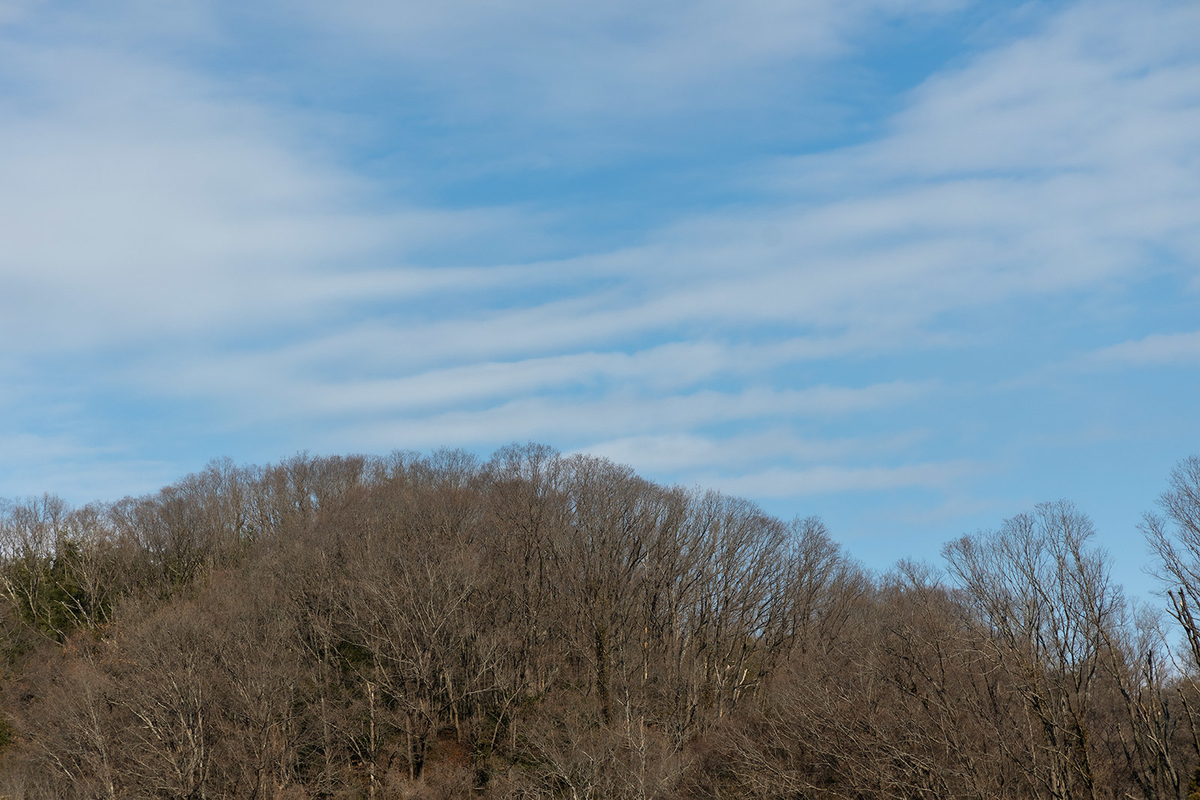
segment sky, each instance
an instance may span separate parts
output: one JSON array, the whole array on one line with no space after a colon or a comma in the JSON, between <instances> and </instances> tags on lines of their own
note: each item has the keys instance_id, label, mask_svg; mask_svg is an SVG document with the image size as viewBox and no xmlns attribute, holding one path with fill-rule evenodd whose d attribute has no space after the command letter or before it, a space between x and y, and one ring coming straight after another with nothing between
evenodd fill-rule
<instances>
[{"instance_id":1,"label":"sky","mask_svg":"<svg viewBox=\"0 0 1200 800\"><path fill-rule=\"evenodd\" d=\"M75 504L151 492L223 456L257 465L292 456L465 448L484 456L507 443L532 441L613 459L656 481L741 494L781 517L821 515L850 555L881 571L900 558L935 559L946 540L998 525L1041 501L1070 499L1091 516L1119 580L1136 593L1150 587L1138 522L1163 490L1173 465L1200 450L1200 10L1197 2L971 2L967 0L616 0L590 4L527 0L171 1L0 0L0 497L56 492Z\"/></svg>"}]
</instances>

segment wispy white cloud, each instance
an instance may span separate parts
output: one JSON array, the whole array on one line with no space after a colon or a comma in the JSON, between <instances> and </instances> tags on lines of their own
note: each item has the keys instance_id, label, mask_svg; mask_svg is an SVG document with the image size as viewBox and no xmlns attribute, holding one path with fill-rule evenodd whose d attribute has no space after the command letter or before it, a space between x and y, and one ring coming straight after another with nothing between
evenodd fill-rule
<instances>
[{"instance_id":1,"label":"wispy white cloud","mask_svg":"<svg viewBox=\"0 0 1200 800\"><path fill-rule=\"evenodd\" d=\"M759 424L785 419L832 418L911 402L929 391L927 386L900 382L855 388L824 386L798 390L748 388L733 392L705 390L688 393L645 396L615 390L599 398L523 397L479 410L459 410L346 425L337 435L362 447L377 449L378 442L401 442L417 447L479 443L495 445L515 440L583 441L612 439L624 435L684 431L701 426L743 421Z\"/></svg>"},{"instance_id":2,"label":"wispy white cloud","mask_svg":"<svg viewBox=\"0 0 1200 800\"><path fill-rule=\"evenodd\" d=\"M1085 363L1090 366L1117 367L1184 366L1200 366L1200 331L1169 334L1155 334L1139 339L1125 342L1100 349L1088 355Z\"/></svg>"},{"instance_id":3,"label":"wispy white cloud","mask_svg":"<svg viewBox=\"0 0 1200 800\"><path fill-rule=\"evenodd\" d=\"M627 437L588 444L585 451L649 473L670 475L681 480L718 471L725 473L765 462L784 461L796 463L837 462L853 457L864 458L894 457L925 438L927 431L914 431L888 437L840 439L811 439L798 436L788 428L772 428L759 432L716 437L685 432Z\"/></svg>"},{"instance_id":4,"label":"wispy white cloud","mask_svg":"<svg viewBox=\"0 0 1200 800\"><path fill-rule=\"evenodd\" d=\"M921 176L1009 171L1025 174L1038 170L1058 173L1099 168L1116 171L1187 157L1194 139L1198 66L1194 60L1194 32L1200 24L1200 11L1191 3L1153 3L1141 15L1119 2L1076 3L1047 23L1041 31L983 55L961 68L934 76L915 92L913 104L895 119L893 133L876 151L885 166Z\"/></svg>"},{"instance_id":5,"label":"wispy white cloud","mask_svg":"<svg viewBox=\"0 0 1200 800\"><path fill-rule=\"evenodd\" d=\"M475 130L512 127L527 135L522 147L553 164L567 128L608 148L560 166L562 182L641 147L641 124L697 133L748 108L807 104L834 64L865 72L855 58L875 20L954 10L958 2L851 1L557 5L538 0L391 4L352 0L333 11L305 2L283 22L247 14L321 61L350 94L397 86L409 109L320 109L321 92L285 73L210 63L241 36L239 11L224 2L189 3L176 14L122 1L113 21L60 5L0 5L0 82L0 401L7 375L29 374L12 430L34 426L31 408L72 397L71 423L83 429L97 412L83 394L204 410L223 431L276 430L272 446L340 451L452 445L480 447L533 438L606 455L650 470L760 497L920 488L961 494L1002 444L982 401L950 403L975 346L1021 335L1012 316L1035 304L1092 297L1098 318L1149 278L1172 279L1200 265L1200 64L1193 47L1200 20L1194 4L1089 2L1038 12L1031 31L973 52L960 43L953 64L891 102L899 112L855 134L859 143L788 158L711 155L736 185L738 202L681 202L659 223L580 244L554 223L592 224L592 206L548 211L561 197L522 206L464 196L462 189L411 191L402 158L380 165L421 135L447 149L454 164ZM9 463L38 458L81 470L100 460L135 463L96 432L74 451L54 435L11 441ZM1195 333L1149 336L1097 352L1097 364L1196 363ZM916 437L894 412L941 404L953 433ZM529 157L489 140L482 161ZM207 443L205 421L183 436ZM860 436L837 424L862 420Z\"/></svg>"},{"instance_id":6,"label":"wispy white cloud","mask_svg":"<svg viewBox=\"0 0 1200 800\"><path fill-rule=\"evenodd\" d=\"M889 135L874 145L808 160L803 170L854 174L853 187L871 175L870 193L742 213L710 213L655 234L647 245L597 257L493 270L382 269L418 244L450 243L468 230L537 226L511 213L379 209L369 181L301 149L287 131L297 117L232 99L214 81L103 52L8 48L9 58L43 83L52 110L0 128L0 172L9 188L0 201L16 232L7 251L5 335L47 343L217 330L296 323L390 298L397 302L439 286L465 295L504 285L521 269L537 300L490 311L471 301L431 319L418 309L362 326L368 338L428 364L482 357L485 361L600 349L697 325L729 332L778 324L873 344L917 336L936 315L1003 299L1080 288L1144 265L1139 248L1149 237L1187 247L1199 193L1192 157L1196 109L1188 94L1193 72L1148 48L1147 22L1109 46L1121 59L1090 45L1091 15L1068 13L1041 35L988 55L919 89ZM446 9L427 8L404 18L405 35L483 25L479 19L462 23ZM796 12L765 5L745 12L747 26ZM808 21L829 41L832 9L821 5ZM497 12L524 19L557 13L532 4ZM1184 25L1174 11L1153 17L1154 30ZM590 18L547 23L593 31L605 26ZM1012 145L1070 140L1064 152ZM396 12L366 4L357 13L370 20ZM1021 170L1052 170L1026 179ZM1054 79L1032 81L1030 69ZM1122 23L1106 5L1108 23ZM1169 184L1145 178L1170 174Z\"/></svg>"},{"instance_id":7,"label":"wispy white cloud","mask_svg":"<svg viewBox=\"0 0 1200 800\"><path fill-rule=\"evenodd\" d=\"M850 492L864 492L914 488L931 489L945 489L956 482L968 479L986 468L979 464L966 461L857 467L837 466L821 466L798 469L775 468L733 477L718 475L705 476L704 484L716 486L729 493L767 498L792 497Z\"/></svg>"},{"instance_id":8,"label":"wispy white cloud","mask_svg":"<svg viewBox=\"0 0 1200 800\"><path fill-rule=\"evenodd\" d=\"M133 458L119 448L95 446L83 443L77 436L65 434L45 435L20 433L16 434L0 434L0 485L3 497L38 496L44 493L57 494L78 501L94 498L115 498L153 491L177 478L169 463Z\"/></svg>"},{"instance_id":9,"label":"wispy white cloud","mask_svg":"<svg viewBox=\"0 0 1200 800\"><path fill-rule=\"evenodd\" d=\"M14 350L87 349L163 335L236 336L239 332L308 319L318 320L353 303L481 281L478 272L444 276L420 269L391 270L414 247L503 231L519 223L510 209L447 211L377 202L378 187L340 166L331 155L305 150L290 129L311 124L301 113L264 107L230 95L219 82L159 62L95 47L52 47L0 40L0 61L9 76L20 75L34 101L8 100L0 124L0 213L5 222L5 245L0 257L0 334Z\"/></svg>"},{"instance_id":10,"label":"wispy white cloud","mask_svg":"<svg viewBox=\"0 0 1200 800\"><path fill-rule=\"evenodd\" d=\"M470 106L494 117L511 117L513 108L544 123L559 125L580 118L622 119L670 116L684 110L742 105L747 94L757 100L774 91L803 89L796 84L809 76L805 71L787 70L787 88L771 72L797 63L818 64L848 51L856 33L882 20L948 11L966 4L955 0L924 0L902 3L885 0L858 0L854 2L753 0L732 4L711 0L660 3L652 7L626 0L583 6L565 6L544 0L522 0L484 5L457 0L395 4L370 0L351 0L334 10L320 3L304 2L301 7L324 27L342 32L351 47L368 47L402 67L402 77L416 76L426 90L447 91L456 107Z\"/></svg>"}]
</instances>

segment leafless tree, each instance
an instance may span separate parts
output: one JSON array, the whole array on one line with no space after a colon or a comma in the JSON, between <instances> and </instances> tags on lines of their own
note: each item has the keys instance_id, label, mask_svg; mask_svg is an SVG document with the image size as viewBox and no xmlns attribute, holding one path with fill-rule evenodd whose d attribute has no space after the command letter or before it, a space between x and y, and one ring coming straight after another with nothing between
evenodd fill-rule
<instances>
[{"instance_id":1,"label":"leafless tree","mask_svg":"<svg viewBox=\"0 0 1200 800\"><path fill-rule=\"evenodd\" d=\"M1112 585L1106 556L1088 544L1094 533L1090 520L1067 502L1038 505L1034 512L1009 518L998 531L962 538L946 546L944 554L983 639L989 668L1001 670L1012 680L1030 721L1030 760L1016 762L1028 771L1048 797L1059 798L1096 798L1100 789L1098 769L1095 740L1098 732L1095 714L1099 670L1105 656L1106 638L1124 604L1119 589Z\"/></svg>"}]
</instances>

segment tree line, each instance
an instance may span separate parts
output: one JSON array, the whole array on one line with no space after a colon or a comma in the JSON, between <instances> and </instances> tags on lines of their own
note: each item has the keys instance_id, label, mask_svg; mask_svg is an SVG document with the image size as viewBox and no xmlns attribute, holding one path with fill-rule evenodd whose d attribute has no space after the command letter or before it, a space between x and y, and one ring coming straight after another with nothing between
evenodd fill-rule
<instances>
[{"instance_id":1,"label":"tree line","mask_svg":"<svg viewBox=\"0 0 1200 800\"><path fill-rule=\"evenodd\" d=\"M219 461L152 495L74 508L52 496L0 503L0 796L12 798L662 798L1056 798L1200 798L1200 458L1181 461L1143 528L1163 590L1161 611L1131 602L1112 581L1109 556L1094 546L1090 519L1068 502L1048 503L944 546L942 566L903 562L885 575L871 574L846 555L817 517L781 521L741 498L656 484L613 462L532 445L504 447L485 462L463 451L369 457L299 457L259 468Z\"/></svg>"}]
</instances>

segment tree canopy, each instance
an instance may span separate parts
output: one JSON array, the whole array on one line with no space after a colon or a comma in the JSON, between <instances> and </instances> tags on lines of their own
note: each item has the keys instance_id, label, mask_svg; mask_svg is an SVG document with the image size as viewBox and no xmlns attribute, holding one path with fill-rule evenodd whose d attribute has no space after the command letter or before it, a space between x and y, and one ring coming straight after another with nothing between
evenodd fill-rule
<instances>
[{"instance_id":1,"label":"tree canopy","mask_svg":"<svg viewBox=\"0 0 1200 800\"><path fill-rule=\"evenodd\" d=\"M1200 459L1182 461L1144 528L1164 590L1164 614L1131 602L1114 583L1087 516L1068 502L1049 503L945 545L944 567L904 562L887 575L870 574L845 554L818 517L781 521L736 496L657 485L612 462L531 445L505 447L485 462L461 451L369 457L300 457L258 468L219 461L152 495L74 509L52 495L0 504L0 796L19 798L951 798L1195 798L1200 749Z\"/></svg>"}]
</instances>

